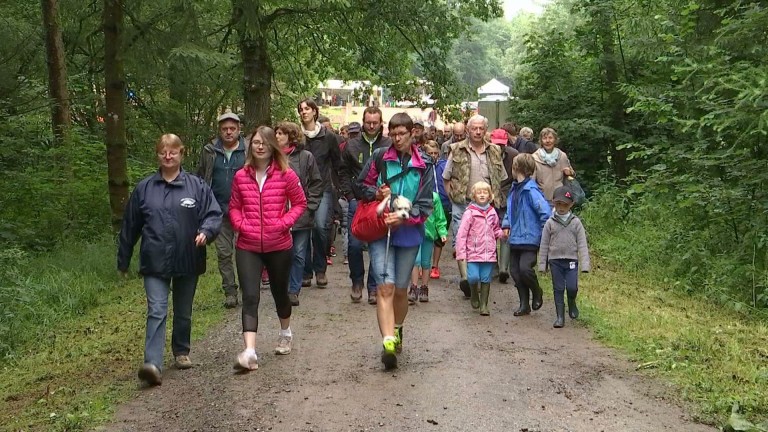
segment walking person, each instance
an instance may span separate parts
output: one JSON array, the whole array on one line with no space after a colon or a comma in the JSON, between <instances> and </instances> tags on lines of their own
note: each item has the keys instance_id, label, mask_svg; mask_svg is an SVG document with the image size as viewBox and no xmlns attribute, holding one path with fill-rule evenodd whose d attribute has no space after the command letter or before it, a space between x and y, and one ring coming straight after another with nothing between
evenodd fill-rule
<instances>
[{"instance_id":1,"label":"walking person","mask_svg":"<svg viewBox=\"0 0 768 432\"><path fill-rule=\"evenodd\" d=\"M206 271L206 245L215 239L221 228L222 211L212 191L201 178L189 174L181 168L185 148L180 138L172 134L164 134L155 145L160 170L137 183L126 206L118 243L117 268L123 275L127 275L135 245L141 237L139 273L142 275L147 298L147 312L145 338L144 363L138 373L139 378L149 385L159 385L162 381L163 357L166 338L166 323L169 296L172 290L173 313L171 345L176 367L181 370L191 368L190 347L192 306L199 276Z\"/></svg>"},{"instance_id":2,"label":"walking person","mask_svg":"<svg viewBox=\"0 0 768 432\"><path fill-rule=\"evenodd\" d=\"M471 292L471 305L473 309L480 309L480 314L484 316L490 315L488 305L492 272L497 259L496 242L504 236L501 228L498 215L491 204L493 197L490 185L482 181L475 183L472 187L472 201L467 207L461 220L457 235L456 246L457 260L466 262L468 280Z\"/></svg>"},{"instance_id":3,"label":"walking person","mask_svg":"<svg viewBox=\"0 0 768 432\"><path fill-rule=\"evenodd\" d=\"M381 360L387 370L397 366L397 353L401 352L403 339L403 324L408 311L407 291L416 256L424 237L424 223L433 211L433 168L430 158L421 155L416 145L412 144L411 135L414 125L407 113L396 113L389 122L389 134L393 141L389 147L377 149L363 168L357 180L357 186L362 190L365 201L380 201L386 198L405 197L412 203L408 219L403 219L395 212L386 213L385 220L392 234L369 243L369 252L378 287L377 294L377 317L383 345Z\"/></svg>"},{"instance_id":4,"label":"walking person","mask_svg":"<svg viewBox=\"0 0 768 432\"><path fill-rule=\"evenodd\" d=\"M452 204L445 189L443 175L447 162L446 158L440 158L434 162L434 166L436 186L442 208L446 221L446 227L451 229L452 215ZM432 267L430 273L430 279L440 279L441 275L439 265L442 251L448 241L437 238L434 243L434 247L432 257Z\"/></svg>"},{"instance_id":5,"label":"walking person","mask_svg":"<svg viewBox=\"0 0 768 432\"><path fill-rule=\"evenodd\" d=\"M538 261L540 271L545 272L548 265L552 275L553 290L556 313L556 318L553 324L553 328L562 328L564 324L564 293L567 291L569 317L576 320L580 315L576 302L578 291L578 275L580 270L585 273L590 271L591 265L585 229L579 218L571 212L574 202L574 195L568 187L561 186L554 191L553 196L555 211L544 226L540 245Z\"/></svg>"},{"instance_id":6,"label":"walking person","mask_svg":"<svg viewBox=\"0 0 768 432\"><path fill-rule=\"evenodd\" d=\"M226 112L218 117L218 138L204 145L197 170L197 174L210 186L223 213L221 232L215 241L218 267L222 282L222 289L225 295L224 306L229 309L238 306L238 287L236 283L233 257L235 246L235 234L228 217L228 210L231 191L232 180L236 172L243 167L246 157L246 141L241 135L240 120L237 115L231 112Z\"/></svg>"},{"instance_id":7,"label":"walking person","mask_svg":"<svg viewBox=\"0 0 768 432\"><path fill-rule=\"evenodd\" d=\"M324 288L329 284L326 276L327 262L326 251L328 250L329 228L333 210L333 192L338 184L338 176L340 161L340 136L336 135L330 127L324 126L319 120L319 110L317 105L312 99L304 99L297 104L297 111L301 120L302 131L305 136L305 149L311 152L314 156L323 181L323 195L319 206L314 215L314 224L310 247L307 253L302 286L310 286L314 274L318 288Z\"/></svg>"},{"instance_id":8,"label":"walking person","mask_svg":"<svg viewBox=\"0 0 768 432\"><path fill-rule=\"evenodd\" d=\"M283 153L287 156L290 168L296 173L300 180L307 203L307 208L297 221L291 228L291 233L293 244L293 257L290 272L288 294L292 306L300 306L299 298L303 273L305 265L306 254L312 231L314 220L313 216L320 204L323 192L321 176L313 155L304 149L303 140L303 135L298 125L291 122L281 122L276 126L275 133L277 142Z\"/></svg>"},{"instance_id":9,"label":"walking person","mask_svg":"<svg viewBox=\"0 0 768 432\"><path fill-rule=\"evenodd\" d=\"M512 183L515 178L512 168L514 158L520 153L512 147L507 145L507 134L505 130L501 129L495 129L491 134L491 142L499 146L502 151L502 160L504 168L507 174L507 179L501 185L500 190L503 197L507 197L511 188ZM500 283L506 284L509 277L509 244L505 241L499 241L498 250L498 278ZM499 204L501 205L497 208L499 219L503 220L506 214L506 199L502 199Z\"/></svg>"},{"instance_id":10,"label":"walking person","mask_svg":"<svg viewBox=\"0 0 768 432\"><path fill-rule=\"evenodd\" d=\"M230 217L233 228L239 233L236 248L236 260L239 280L243 293L242 320L244 351L238 355L235 368L242 370L253 370L257 368L256 339L258 328L258 310L260 299L260 285L262 268L266 267L280 325L276 354L286 355L291 352L293 336L290 326L292 306L288 295L289 273L293 258L291 228L306 211L307 201L298 176L289 166L288 159L278 144L274 130L263 125L251 134L250 149L244 168L237 172L233 180L232 196L230 202Z\"/></svg>"},{"instance_id":11,"label":"walking person","mask_svg":"<svg viewBox=\"0 0 768 432\"><path fill-rule=\"evenodd\" d=\"M558 141L558 136L554 129L548 128L543 128L539 136L541 147L533 155L536 165L535 179L548 202L552 205L553 201L553 194L555 189L563 185L563 180L567 177L575 176L575 172L573 169L566 153L557 147Z\"/></svg>"},{"instance_id":12,"label":"walking person","mask_svg":"<svg viewBox=\"0 0 768 432\"><path fill-rule=\"evenodd\" d=\"M513 168L516 178L507 200L507 213L505 218L502 222L502 228L510 246L510 272L517 288L520 304L518 308L512 315L516 316L528 315L532 310L538 310L543 305L543 293L534 270L544 225L551 215L551 208L533 177L536 169L536 163L531 155L527 153L523 153L514 158Z\"/></svg>"},{"instance_id":13,"label":"walking person","mask_svg":"<svg viewBox=\"0 0 768 432\"><path fill-rule=\"evenodd\" d=\"M408 295L408 300L410 305L420 302L429 302L429 282L433 265L432 256L437 240L443 244L447 241L447 221L438 191L433 191L433 211L425 223L425 235L416 258L415 266L412 272L411 285ZM433 162L439 159L439 146L436 141L430 140L423 145L423 149ZM438 183L438 178L434 169L435 187ZM422 285L417 285L420 278Z\"/></svg>"}]
</instances>

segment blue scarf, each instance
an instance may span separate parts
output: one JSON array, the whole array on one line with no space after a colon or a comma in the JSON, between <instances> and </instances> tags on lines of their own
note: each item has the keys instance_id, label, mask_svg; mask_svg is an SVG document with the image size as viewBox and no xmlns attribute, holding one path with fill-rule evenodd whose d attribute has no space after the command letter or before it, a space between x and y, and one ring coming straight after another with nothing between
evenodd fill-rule
<instances>
[{"instance_id":1,"label":"blue scarf","mask_svg":"<svg viewBox=\"0 0 768 432\"><path fill-rule=\"evenodd\" d=\"M558 148L553 148L553 151L549 154L543 147L538 150L538 153L543 162L552 167L556 165L560 155L560 152Z\"/></svg>"}]
</instances>

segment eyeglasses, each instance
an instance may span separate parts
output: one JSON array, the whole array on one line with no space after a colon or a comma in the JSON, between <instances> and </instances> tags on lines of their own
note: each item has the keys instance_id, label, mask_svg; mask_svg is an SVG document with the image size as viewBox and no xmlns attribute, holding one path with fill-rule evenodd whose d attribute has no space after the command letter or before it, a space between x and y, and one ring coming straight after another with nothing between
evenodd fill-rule
<instances>
[{"instance_id":1,"label":"eyeglasses","mask_svg":"<svg viewBox=\"0 0 768 432\"><path fill-rule=\"evenodd\" d=\"M171 158L179 156L180 152L178 151L170 151L166 152L159 152L158 151L157 156L162 158L171 157Z\"/></svg>"},{"instance_id":2,"label":"eyeglasses","mask_svg":"<svg viewBox=\"0 0 768 432\"><path fill-rule=\"evenodd\" d=\"M251 145L255 147L262 147L262 148L266 147L266 143L262 141L258 141L254 140L255 141L251 141Z\"/></svg>"}]
</instances>

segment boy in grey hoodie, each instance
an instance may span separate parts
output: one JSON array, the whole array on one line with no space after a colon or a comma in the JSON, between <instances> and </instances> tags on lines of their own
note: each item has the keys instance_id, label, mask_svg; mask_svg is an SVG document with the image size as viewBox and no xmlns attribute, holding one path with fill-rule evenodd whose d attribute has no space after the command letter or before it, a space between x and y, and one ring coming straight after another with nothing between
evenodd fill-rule
<instances>
[{"instance_id":1,"label":"boy in grey hoodie","mask_svg":"<svg viewBox=\"0 0 768 432\"><path fill-rule=\"evenodd\" d=\"M578 291L578 273L580 267L582 272L589 272L591 267L585 229L579 218L571 212L574 202L573 194L567 186L561 186L554 191L553 198L555 210L543 229L538 259L540 272L544 272L548 263L552 276L554 296L556 311L556 319L552 327L559 328L564 327L564 292L567 290L569 315L572 319L577 319L579 314L576 302L576 298Z\"/></svg>"}]
</instances>

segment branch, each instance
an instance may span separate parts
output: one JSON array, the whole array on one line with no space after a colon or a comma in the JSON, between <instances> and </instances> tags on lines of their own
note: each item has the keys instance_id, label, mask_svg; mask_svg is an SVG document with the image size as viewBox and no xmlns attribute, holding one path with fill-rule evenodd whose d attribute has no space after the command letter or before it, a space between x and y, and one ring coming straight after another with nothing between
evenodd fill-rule
<instances>
[{"instance_id":1,"label":"branch","mask_svg":"<svg viewBox=\"0 0 768 432\"><path fill-rule=\"evenodd\" d=\"M266 15L263 21L263 25L269 26L275 21L280 18L284 16L292 15L313 14L330 14L335 11L329 8L325 8L319 7L321 8L296 9L288 8L279 8L275 9L271 14Z\"/></svg>"}]
</instances>

